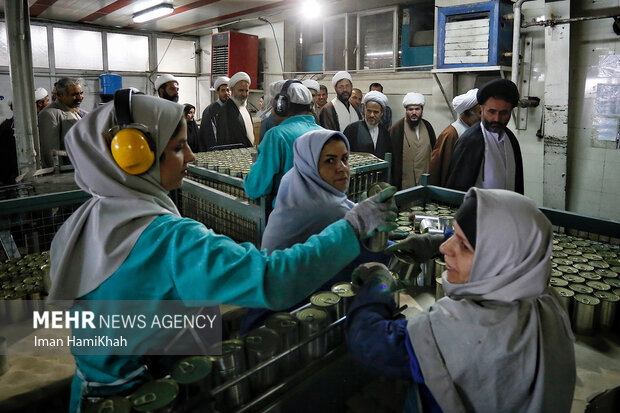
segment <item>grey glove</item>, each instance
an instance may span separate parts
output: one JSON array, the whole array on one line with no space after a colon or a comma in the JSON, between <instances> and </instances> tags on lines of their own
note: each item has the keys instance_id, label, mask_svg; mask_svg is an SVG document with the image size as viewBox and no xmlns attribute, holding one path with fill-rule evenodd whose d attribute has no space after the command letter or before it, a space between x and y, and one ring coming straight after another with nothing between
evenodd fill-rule
<instances>
[{"instance_id":1,"label":"grey glove","mask_svg":"<svg viewBox=\"0 0 620 413\"><path fill-rule=\"evenodd\" d=\"M397 215L397 209L394 201L392 197L397 190L396 187L391 186L385 189L378 194L359 203L346 213L344 218L353 228L359 240L371 237L376 230L381 231L390 231L398 227L395 223Z\"/></svg>"},{"instance_id":2,"label":"grey glove","mask_svg":"<svg viewBox=\"0 0 620 413\"><path fill-rule=\"evenodd\" d=\"M357 288L360 288L361 286L375 282L380 283L385 287L385 292L392 292L397 290L398 286L397 280L392 275L386 266L383 264L375 262L360 264L352 273L352 285Z\"/></svg>"},{"instance_id":3,"label":"grey glove","mask_svg":"<svg viewBox=\"0 0 620 413\"><path fill-rule=\"evenodd\" d=\"M420 262L424 262L435 256L440 254L439 249L440 245L444 242L445 238L443 234L430 234L411 234L404 240L394 244L386 248L385 252L390 253L401 252L405 253L411 257L413 261Z\"/></svg>"}]
</instances>

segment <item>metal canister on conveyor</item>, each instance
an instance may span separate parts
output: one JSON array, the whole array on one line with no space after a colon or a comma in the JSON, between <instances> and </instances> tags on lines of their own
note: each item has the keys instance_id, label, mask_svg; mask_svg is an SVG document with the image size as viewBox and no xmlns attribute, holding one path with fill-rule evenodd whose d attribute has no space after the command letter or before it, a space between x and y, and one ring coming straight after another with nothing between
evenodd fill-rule
<instances>
[{"instance_id":1,"label":"metal canister on conveyor","mask_svg":"<svg viewBox=\"0 0 620 413\"><path fill-rule=\"evenodd\" d=\"M601 280L604 282L612 287L612 289L620 288L620 279L616 278L606 278Z\"/></svg>"},{"instance_id":2,"label":"metal canister on conveyor","mask_svg":"<svg viewBox=\"0 0 620 413\"><path fill-rule=\"evenodd\" d=\"M85 413L131 413L132 409L132 404L130 400L124 397L116 396L112 396L104 398L96 403L89 406L84 409Z\"/></svg>"},{"instance_id":3,"label":"metal canister on conveyor","mask_svg":"<svg viewBox=\"0 0 620 413\"><path fill-rule=\"evenodd\" d=\"M244 339L248 364L248 368L250 369L276 355L279 350L279 336L274 330L265 327L256 329L248 333ZM272 363L256 372L249 377L251 388L254 394L259 394L273 385L278 379L278 367L276 363Z\"/></svg>"},{"instance_id":4,"label":"metal canister on conveyor","mask_svg":"<svg viewBox=\"0 0 620 413\"><path fill-rule=\"evenodd\" d=\"M329 319L328 312L323 309L315 307L308 307L297 312L296 316L300 323L300 339L302 340L318 333L329 325ZM301 347L301 355L302 361L306 363L321 357L327 352L327 336L321 333L318 337Z\"/></svg>"},{"instance_id":5,"label":"metal canister on conveyor","mask_svg":"<svg viewBox=\"0 0 620 413\"><path fill-rule=\"evenodd\" d=\"M598 322L599 327L604 330L616 330L618 306L618 302L620 301L620 296L617 295L609 291L596 291L592 294L601 301Z\"/></svg>"},{"instance_id":6,"label":"metal canister on conveyor","mask_svg":"<svg viewBox=\"0 0 620 413\"><path fill-rule=\"evenodd\" d=\"M549 283L551 286L558 287L566 287L569 285L569 281L568 281L564 279L555 277L551 277L549 281Z\"/></svg>"},{"instance_id":7,"label":"metal canister on conveyor","mask_svg":"<svg viewBox=\"0 0 620 413\"><path fill-rule=\"evenodd\" d=\"M600 281L602 280L602 276L593 272L587 271L583 271L585 272L580 272L579 275L588 281Z\"/></svg>"},{"instance_id":8,"label":"metal canister on conveyor","mask_svg":"<svg viewBox=\"0 0 620 413\"><path fill-rule=\"evenodd\" d=\"M614 279L618 278L618 273L609 269L601 268L595 270L595 273L600 275L605 279Z\"/></svg>"},{"instance_id":9,"label":"metal canister on conveyor","mask_svg":"<svg viewBox=\"0 0 620 413\"><path fill-rule=\"evenodd\" d=\"M444 297L445 295L443 287L443 280L441 276L435 278L436 286L435 293L435 297L436 301Z\"/></svg>"},{"instance_id":10,"label":"metal canister on conveyor","mask_svg":"<svg viewBox=\"0 0 620 413\"><path fill-rule=\"evenodd\" d=\"M180 389L179 400L183 402L188 400L192 397L199 394L205 394L211 388L212 370L212 362L208 357L202 356L190 356L182 359L175 363L170 371L170 375L179 385Z\"/></svg>"},{"instance_id":11,"label":"metal canister on conveyor","mask_svg":"<svg viewBox=\"0 0 620 413\"><path fill-rule=\"evenodd\" d=\"M576 294L574 297L574 303L573 316L572 318L574 331L579 334L586 335L593 335L595 330L595 324L597 308L599 308L600 300L596 297L584 294Z\"/></svg>"},{"instance_id":12,"label":"metal canister on conveyor","mask_svg":"<svg viewBox=\"0 0 620 413\"><path fill-rule=\"evenodd\" d=\"M593 293L594 289L584 284L570 283L568 286L568 288L575 292L577 294L589 294Z\"/></svg>"},{"instance_id":13,"label":"metal canister on conveyor","mask_svg":"<svg viewBox=\"0 0 620 413\"><path fill-rule=\"evenodd\" d=\"M221 355L214 355L210 356L212 362L216 385L222 384L229 380L233 379L246 371L246 365L244 348L244 344L242 340L233 339L214 345L211 350L221 346ZM217 405L224 410L227 408L230 409L237 407L247 402L250 397L249 384L247 380L242 381L227 389L224 396L220 393L216 399Z\"/></svg>"},{"instance_id":14,"label":"metal canister on conveyor","mask_svg":"<svg viewBox=\"0 0 620 413\"><path fill-rule=\"evenodd\" d=\"M559 296L560 302L566 311L567 315L570 317L572 313L573 302L573 298L575 294L575 292L567 288L563 287L553 287Z\"/></svg>"},{"instance_id":15,"label":"metal canister on conveyor","mask_svg":"<svg viewBox=\"0 0 620 413\"><path fill-rule=\"evenodd\" d=\"M591 280L593 281L588 281L587 280L586 285L594 290L594 292L599 291L607 291L611 290L611 286L601 281Z\"/></svg>"},{"instance_id":16,"label":"metal canister on conveyor","mask_svg":"<svg viewBox=\"0 0 620 413\"><path fill-rule=\"evenodd\" d=\"M146 383L137 389L134 393L129 396L129 399L135 412L166 413L171 413L175 411L176 402L179 390L178 384L173 379L160 379Z\"/></svg>"},{"instance_id":17,"label":"metal canister on conveyor","mask_svg":"<svg viewBox=\"0 0 620 413\"><path fill-rule=\"evenodd\" d=\"M310 298L310 303L315 307L323 309L327 311L330 324L338 320L345 315L343 302L339 295L329 291L323 291L313 294ZM342 341L343 335L343 324L338 327L333 329L327 333L327 344L329 349L335 347L338 343Z\"/></svg>"},{"instance_id":18,"label":"metal canister on conveyor","mask_svg":"<svg viewBox=\"0 0 620 413\"><path fill-rule=\"evenodd\" d=\"M371 252L380 252L384 250L388 245L388 231L380 231L376 230L374 234L367 239L363 241L363 245ZM374 196L378 194L383 190L391 186L390 184L383 182L377 182L368 186L367 193L368 197Z\"/></svg>"},{"instance_id":19,"label":"metal canister on conveyor","mask_svg":"<svg viewBox=\"0 0 620 413\"><path fill-rule=\"evenodd\" d=\"M297 344L299 341L299 321L295 316L289 313L280 312L273 314L266 319L265 326L271 329L277 333L279 337L279 347L281 351L285 351ZM299 349L284 357L277 363L279 366L280 376L285 377L294 373L299 365Z\"/></svg>"},{"instance_id":20,"label":"metal canister on conveyor","mask_svg":"<svg viewBox=\"0 0 620 413\"><path fill-rule=\"evenodd\" d=\"M434 273L436 278L440 278L445 270L446 266L445 261L441 258L437 258L435 259L434 260L434 268L435 266Z\"/></svg>"},{"instance_id":21,"label":"metal canister on conveyor","mask_svg":"<svg viewBox=\"0 0 620 413\"><path fill-rule=\"evenodd\" d=\"M331 287L331 291L339 296L342 304L342 313L346 314L353 299L356 294L352 286L351 282L340 282L335 284Z\"/></svg>"}]
</instances>

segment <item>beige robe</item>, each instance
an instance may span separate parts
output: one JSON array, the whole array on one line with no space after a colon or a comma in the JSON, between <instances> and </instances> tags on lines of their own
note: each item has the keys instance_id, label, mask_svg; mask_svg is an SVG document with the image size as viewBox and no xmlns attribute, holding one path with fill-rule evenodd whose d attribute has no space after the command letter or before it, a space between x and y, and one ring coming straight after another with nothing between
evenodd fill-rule
<instances>
[{"instance_id":1,"label":"beige robe","mask_svg":"<svg viewBox=\"0 0 620 413\"><path fill-rule=\"evenodd\" d=\"M428 132L424 123L420 122L418 127L420 136L418 137L415 130L411 128L406 121L404 127L403 158L402 189L404 189L419 185L421 175L429 172L431 153L432 149Z\"/></svg>"}]
</instances>

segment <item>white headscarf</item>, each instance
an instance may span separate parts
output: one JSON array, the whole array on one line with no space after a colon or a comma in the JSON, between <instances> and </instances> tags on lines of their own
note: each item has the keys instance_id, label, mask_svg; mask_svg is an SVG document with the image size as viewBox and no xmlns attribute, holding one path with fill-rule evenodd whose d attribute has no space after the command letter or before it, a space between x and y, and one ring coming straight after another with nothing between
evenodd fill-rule
<instances>
[{"instance_id":1,"label":"white headscarf","mask_svg":"<svg viewBox=\"0 0 620 413\"><path fill-rule=\"evenodd\" d=\"M294 142L294 166L283 176L278 190L275 207L269 218L269 222L264 232L261 247L266 248L269 252L290 247L294 244L304 242L312 235L317 234L330 224L342 218L355 205L347 197L345 193L333 187L322 179L318 170L318 164L321 150L327 141L334 136L341 137L349 152L349 144L347 138L340 132L323 129L306 132Z\"/></svg>"},{"instance_id":2,"label":"white headscarf","mask_svg":"<svg viewBox=\"0 0 620 413\"><path fill-rule=\"evenodd\" d=\"M388 99L386 95L381 92L377 91L369 91L369 92L365 94L362 103L365 104L369 101L373 101L381 105L384 112L388 103Z\"/></svg>"},{"instance_id":3,"label":"white headscarf","mask_svg":"<svg viewBox=\"0 0 620 413\"><path fill-rule=\"evenodd\" d=\"M176 79L173 75L169 74L163 74L159 76L158 76L154 84L155 88L157 92L161 86L166 83L171 82L176 82L178 85L178 79Z\"/></svg>"},{"instance_id":4,"label":"white headscarf","mask_svg":"<svg viewBox=\"0 0 620 413\"><path fill-rule=\"evenodd\" d=\"M464 284L451 284L443 274L444 290L448 296L438 300L428 313L423 313L408 320L408 330L424 379L443 411L517 412L570 411L575 381L575 363L570 322L555 293L548 285L551 269L552 225L530 199L511 191L471 188L465 197L477 196L477 224L476 245L469 281Z\"/></svg>"},{"instance_id":5,"label":"white headscarf","mask_svg":"<svg viewBox=\"0 0 620 413\"><path fill-rule=\"evenodd\" d=\"M403 100L403 107L406 107L405 108L410 105L419 105L424 106L425 104L425 99L423 95L419 93L414 92L410 92L405 95L405 96Z\"/></svg>"},{"instance_id":6,"label":"white headscarf","mask_svg":"<svg viewBox=\"0 0 620 413\"><path fill-rule=\"evenodd\" d=\"M348 79L352 84L352 78L350 74L346 71L339 71L334 75L332 79L332 84L334 88L338 82L344 79Z\"/></svg>"},{"instance_id":7,"label":"white headscarf","mask_svg":"<svg viewBox=\"0 0 620 413\"><path fill-rule=\"evenodd\" d=\"M51 278L52 284L49 298L53 300L74 300L94 290L117 270L125 260L143 231L156 217L166 214L180 215L177 209L160 182L160 166L159 159L183 115L183 105L146 95L133 95L131 102L131 114L135 123L146 125L156 146L154 165L144 174L133 176L123 172L111 157L109 145L101 134L115 125L113 102L101 106L74 125L65 136L65 145L71 161L75 168L75 181L81 189L91 194L92 198L71 215L54 237L51 248Z\"/></svg>"},{"instance_id":8,"label":"white headscarf","mask_svg":"<svg viewBox=\"0 0 620 413\"><path fill-rule=\"evenodd\" d=\"M243 72L236 72L230 79L228 83L230 89L231 87L231 89L240 81L247 81L251 86L251 79L249 75L247 73Z\"/></svg>"},{"instance_id":9,"label":"white headscarf","mask_svg":"<svg viewBox=\"0 0 620 413\"><path fill-rule=\"evenodd\" d=\"M455 111L460 115L467 110L472 108L478 104L477 98L478 88L472 89L465 93L457 96L453 98L452 104Z\"/></svg>"},{"instance_id":10,"label":"white headscarf","mask_svg":"<svg viewBox=\"0 0 620 413\"><path fill-rule=\"evenodd\" d=\"M37 88L35 91L35 102L43 99L48 96L48 93L46 89L42 88Z\"/></svg>"}]
</instances>

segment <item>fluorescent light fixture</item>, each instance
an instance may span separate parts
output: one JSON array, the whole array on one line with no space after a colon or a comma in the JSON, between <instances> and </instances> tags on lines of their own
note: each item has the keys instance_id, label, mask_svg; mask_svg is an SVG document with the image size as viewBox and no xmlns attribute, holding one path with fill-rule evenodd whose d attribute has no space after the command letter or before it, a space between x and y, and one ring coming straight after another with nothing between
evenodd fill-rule
<instances>
[{"instance_id":1,"label":"fluorescent light fixture","mask_svg":"<svg viewBox=\"0 0 620 413\"><path fill-rule=\"evenodd\" d=\"M161 17L169 14L173 12L173 5L169 3L161 3L161 4L153 6L135 13L133 16L133 23L141 23Z\"/></svg>"},{"instance_id":2,"label":"fluorescent light fixture","mask_svg":"<svg viewBox=\"0 0 620 413\"><path fill-rule=\"evenodd\" d=\"M321 6L319 2L314 0L306 0L301 7L301 13L304 18L310 19L319 17L321 14Z\"/></svg>"}]
</instances>

